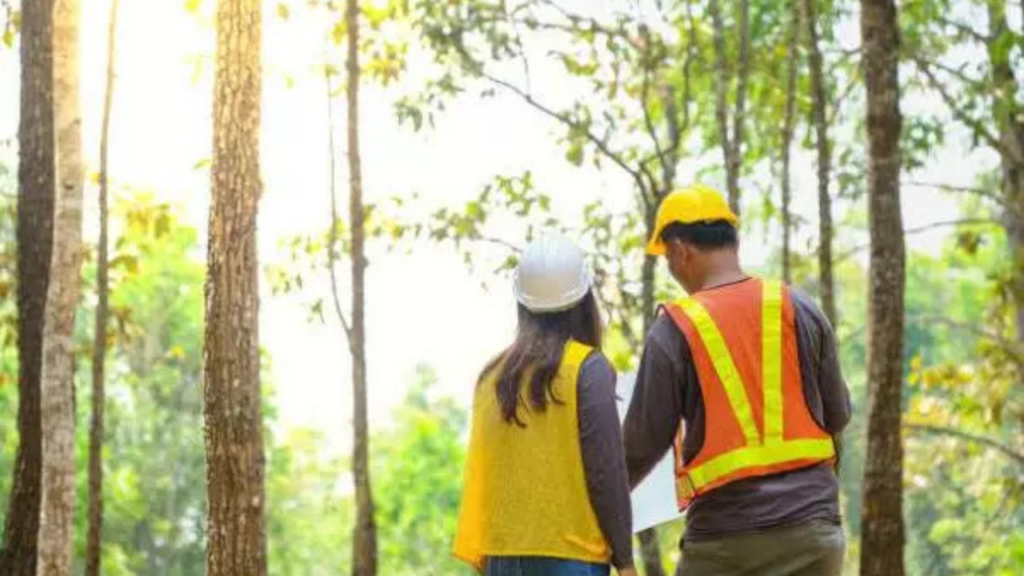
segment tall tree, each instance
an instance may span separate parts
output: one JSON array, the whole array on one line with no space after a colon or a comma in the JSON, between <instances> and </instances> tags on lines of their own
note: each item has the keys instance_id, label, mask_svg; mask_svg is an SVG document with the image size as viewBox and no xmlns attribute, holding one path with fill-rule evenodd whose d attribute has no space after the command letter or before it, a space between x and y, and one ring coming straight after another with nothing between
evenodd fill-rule
<instances>
[{"instance_id":1,"label":"tall tree","mask_svg":"<svg viewBox=\"0 0 1024 576\"><path fill-rule=\"evenodd\" d=\"M80 291L82 250L82 191L84 183L81 134L79 47L80 27L80 5L78 0L56 0L53 12L53 53L54 105L57 185L55 200L51 280L48 286L44 321L41 381L42 479L37 576L70 576L72 563L75 496L74 325Z\"/></svg>"},{"instance_id":2,"label":"tall tree","mask_svg":"<svg viewBox=\"0 0 1024 576\"><path fill-rule=\"evenodd\" d=\"M738 0L738 13L739 41L737 61L733 64L728 57L724 19L719 0L709 0L708 9L712 19L715 66L716 115L720 141L726 173L726 186L730 205L735 213L740 214L741 206L740 180L743 162L746 115L746 106L750 69L750 11L749 0ZM730 90L732 68L736 70L736 88L734 96L734 108L731 115L727 104Z\"/></svg>"},{"instance_id":3,"label":"tall tree","mask_svg":"<svg viewBox=\"0 0 1024 576\"><path fill-rule=\"evenodd\" d=\"M89 487L87 536L85 566L85 576L99 576L101 565L101 551L103 516L103 465L102 456L104 432L105 378L109 315L108 205L109 177L109 132L113 93L116 46L116 28L119 0L111 0L109 19L106 81L101 130L99 184L99 239L97 249L97 303L95 317L92 371L92 413L89 437L88 486Z\"/></svg>"},{"instance_id":4,"label":"tall tree","mask_svg":"<svg viewBox=\"0 0 1024 576\"><path fill-rule=\"evenodd\" d=\"M861 553L861 576L904 576L904 528L902 502L903 449L901 435L903 368L905 250L900 200L900 139L902 124L898 75L900 37L895 0L861 0L862 63L867 91L867 127L869 150L868 182L870 241L870 271L869 286L867 451L864 474Z\"/></svg>"},{"instance_id":5,"label":"tall tree","mask_svg":"<svg viewBox=\"0 0 1024 576\"><path fill-rule=\"evenodd\" d=\"M1014 65L1014 41L1024 37L1009 28L1006 0L976 0L970 5L987 16L987 30L977 30L975 19L957 19L950 5L943 4L940 8L926 11L924 23L937 34L911 52L918 68L931 88L948 107L953 118L970 133L976 146L987 147L999 157L1001 194L991 194L988 190L938 184L937 188L966 192L995 201L1003 215L1003 222L1014 267L1006 286L1009 298L1016 308L1016 338L1018 344L1024 341L1024 117L1022 105L1018 96L1022 85ZM987 61L977 61L976 67L960 65L959 51L966 45L978 47L987 55Z\"/></svg>"},{"instance_id":6,"label":"tall tree","mask_svg":"<svg viewBox=\"0 0 1024 576\"><path fill-rule=\"evenodd\" d=\"M831 147L828 128L828 112L829 90L824 70L823 58L819 40L818 19L818 0L800 0L800 7L804 28L804 38L808 50L817 156L818 199L819 213L819 280L823 310L831 323L836 326L837 316L834 290L832 244L833 240L832 205L830 192L831 166Z\"/></svg>"},{"instance_id":7,"label":"tall tree","mask_svg":"<svg viewBox=\"0 0 1024 576\"><path fill-rule=\"evenodd\" d=\"M1016 283L1013 291L1017 308L1017 336L1019 341L1024 342L1024 111L1018 97L1020 85L1016 76L1012 62L1012 34L1007 21L1006 0L986 0L989 30L986 48L991 68L996 99L992 108L995 124L1002 176L1001 180L1004 201L1007 206L1005 224L1013 251Z\"/></svg>"},{"instance_id":8,"label":"tall tree","mask_svg":"<svg viewBox=\"0 0 1024 576\"><path fill-rule=\"evenodd\" d=\"M209 576L265 576L267 563L264 478L265 462L260 404L260 369L258 341L259 295L256 226L261 185L259 155L259 138L261 111L261 2L257 0L222 0L218 5L216 18L217 44L213 121L212 200L209 219L208 272L206 291L205 365L205 438L207 458L208 532L207 568Z\"/></svg>"},{"instance_id":9,"label":"tall tree","mask_svg":"<svg viewBox=\"0 0 1024 576\"><path fill-rule=\"evenodd\" d=\"M18 428L19 442L13 471L13 480L0 551L0 576L35 576L41 492L41 444L40 387L44 314L48 284L52 245L55 178L52 35L53 31L53 0L39 0L25 3L22 9L20 58L21 68L17 226L17 321L19 366L18 389Z\"/></svg>"},{"instance_id":10,"label":"tall tree","mask_svg":"<svg viewBox=\"0 0 1024 576\"><path fill-rule=\"evenodd\" d=\"M365 342L365 217L363 199L362 167L360 153L359 110L360 67L359 58L360 11L358 0L347 0L345 18L347 29L347 136L350 195L352 296L352 323L349 341L352 359L354 444L353 449L353 473L356 503L356 521L353 540L352 570L353 576L374 576L377 571L377 543L368 454L367 385Z\"/></svg>"},{"instance_id":11,"label":"tall tree","mask_svg":"<svg viewBox=\"0 0 1024 576\"><path fill-rule=\"evenodd\" d=\"M781 199L782 241L782 268L784 282L792 282L792 256L791 252L792 236L792 212L791 151L795 128L796 114L797 84L799 69L799 38L800 22L799 9L795 4L792 8L791 21L787 51L787 78L782 138Z\"/></svg>"}]
</instances>

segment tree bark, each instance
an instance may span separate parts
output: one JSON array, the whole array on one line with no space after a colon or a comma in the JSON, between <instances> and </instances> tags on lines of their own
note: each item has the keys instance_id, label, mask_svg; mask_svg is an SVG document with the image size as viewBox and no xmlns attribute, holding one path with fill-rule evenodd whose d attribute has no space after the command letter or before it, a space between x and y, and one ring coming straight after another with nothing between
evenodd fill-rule
<instances>
[{"instance_id":1,"label":"tree bark","mask_svg":"<svg viewBox=\"0 0 1024 576\"><path fill-rule=\"evenodd\" d=\"M792 283L791 256L792 230L791 191L791 151L795 128L795 109L798 73L799 69L799 8L793 5L792 19L788 45L786 97L782 138L781 210L782 228L782 264L783 278L786 283Z\"/></svg>"},{"instance_id":2,"label":"tree bark","mask_svg":"<svg viewBox=\"0 0 1024 576\"><path fill-rule=\"evenodd\" d=\"M1017 341L1024 342L1024 119L1020 118L1021 108L1015 98L1019 87L1010 60L1010 51L1000 48L999 44L1010 31L1007 20L1005 1L988 0L989 38L987 48L994 84L994 93L993 117L1002 147L1000 151L1001 183L1005 207L1004 220L1014 264L1014 283L1012 291L1016 308Z\"/></svg>"},{"instance_id":3,"label":"tree bark","mask_svg":"<svg viewBox=\"0 0 1024 576\"><path fill-rule=\"evenodd\" d=\"M819 281L823 311L834 327L838 322L835 296L833 269L833 227L830 189L831 169L831 145L828 132L828 107L829 89L824 72L823 59L819 43L817 0L801 0L801 9L805 31L805 38L809 55L810 73L818 161L817 172L818 181L819 235L818 257L819 261Z\"/></svg>"},{"instance_id":4,"label":"tree bark","mask_svg":"<svg viewBox=\"0 0 1024 576\"><path fill-rule=\"evenodd\" d=\"M867 91L867 123L869 146L868 192L871 241L869 299L868 368L869 389L867 427L867 448L864 476L861 557L861 576L903 576L905 534L902 505L902 459L901 422L905 252L900 200L900 180L901 160L899 148L902 120L899 103L898 67L900 42L895 0L861 0L862 63Z\"/></svg>"},{"instance_id":5,"label":"tree bark","mask_svg":"<svg viewBox=\"0 0 1024 576\"><path fill-rule=\"evenodd\" d=\"M730 132L729 109L727 104L730 81L730 77L727 64L724 23L719 0L709 0L708 9L713 23L713 46L715 61L715 73L714 77L716 97L716 118L723 161L726 173L727 191L730 205L735 212L739 209L739 197L738 184L734 184L733 171L733 147Z\"/></svg>"},{"instance_id":6,"label":"tree bark","mask_svg":"<svg viewBox=\"0 0 1024 576\"><path fill-rule=\"evenodd\" d=\"M97 292L98 300L96 308L92 368L92 414L89 437L88 485L88 523L85 560L85 576L99 576L101 569L102 532L103 520L103 465L102 454L104 433L105 377L109 315L108 201L109 189L109 132L113 93L116 46L116 28L119 0L111 0L108 30L107 68L100 143L99 204L99 238L97 250Z\"/></svg>"},{"instance_id":7,"label":"tree bark","mask_svg":"<svg viewBox=\"0 0 1024 576\"><path fill-rule=\"evenodd\" d=\"M716 118L726 177L726 186L730 207L738 216L741 211L741 192L739 184L742 161L747 92L750 64L749 0L740 0L738 21L739 29L739 50L737 66L737 87L730 134L730 113L727 103L731 81L730 67L726 52L725 26L719 0L709 0L708 7L713 27L713 47L715 59Z\"/></svg>"},{"instance_id":8,"label":"tree bark","mask_svg":"<svg viewBox=\"0 0 1024 576\"><path fill-rule=\"evenodd\" d=\"M213 131L212 196L209 224L208 268L206 291L205 356L205 437L207 464L208 520L207 568L209 576L265 576L267 568L264 477L265 473L260 397L258 261L256 235L258 202L261 191L259 144L261 109L261 3L257 0L222 0L218 5L216 20L217 44Z\"/></svg>"},{"instance_id":9,"label":"tree bark","mask_svg":"<svg viewBox=\"0 0 1024 576\"><path fill-rule=\"evenodd\" d=\"M740 215L741 211L741 195L740 182L743 160L743 150L746 119L746 103L750 71L750 13L749 0L739 0L739 44L737 88L735 98L735 107L733 121L733 129L732 148L730 156L730 165L727 170L727 185L730 204L735 214Z\"/></svg>"},{"instance_id":10,"label":"tree bark","mask_svg":"<svg viewBox=\"0 0 1024 576\"><path fill-rule=\"evenodd\" d=\"M53 218L55 187L52 22L53 0L36 0L23 5L20 52L21 74L17 224L17 322L19 365L17 426L19 439L0 555L0 576L36 576L41 488L41 442L40 387L44 314L52 253Z\"/></svg>"},{"instance_id":11,"label":"tree bark","mask_svg":"<svg viewBox=\"0 0 1024 576\"><path fill-rule=\"evenodd\" d=\"M641 314L642 338L646 338L655 318L656 297L655 292L657 258L645 254L642 270ZM665 576L662 564L662 555L656 527L650 528L637 534L640 544L640 554L647 576ZM655 226L656 204L649 204L645 215L646 237L650 237ZM669 190L673 183L667 181L665 190Z\"/></svg>"},{"instance_id":12,"label":"tree bark","mask_svg":"<svg viewBox=\"0 0 1024 576\"><path fill-rule=\"evenodd\" d=\"M48 286L44 318L42 374L41 379L42 481L37 576L70 576L72 568L75 496L74 331L76 309L79 301L82 251L82 192L84 183L81 134L79 50L80 8L78 0L56 0L53 12L53 71L57 185L54 212L54 241L51 259L51 281Z\"/></svg>"},{"instance_id":13,"label":"tree bark","mask_svg":"<svg viewBox=\"0 0 1024 576\"><path fill-rule=\"evenodd\" d=\"M377 569L377 539L368 457L367 382L365 344L365 260L364 215L359 129L359 98L360 76L359 49L359 6L357 0L346 0L347 44L347 138L350 179L350 208L352 253L351 257L353 290L352 295L352 333L350 338L354 404L354 419L353 474L357 510L353 542L352 576L375 576Z\"/></svg>"}]
</instances>

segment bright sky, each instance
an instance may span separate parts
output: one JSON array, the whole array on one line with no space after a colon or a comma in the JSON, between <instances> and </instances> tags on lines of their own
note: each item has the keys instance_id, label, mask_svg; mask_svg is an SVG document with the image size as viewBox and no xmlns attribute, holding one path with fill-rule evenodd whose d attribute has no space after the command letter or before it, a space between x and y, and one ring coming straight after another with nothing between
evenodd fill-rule
<instances>
[{"instance_id":1,"label":"bright sky","mask_svg":"<svg viewBox=\"0 0 1024 576\"><path fill-rule=\"evenodd\" d=\"M205 230L209 172L193 165L210 155L214 30L209 17L214 1L205 1L206 21L185 12L183 0L123 0L118 39L118 72L111 139L111 176L119 185L154 189L159 197L185 206L190 223ZM620 203L629 185L617 172L568 167L550 122L516 100L463 98L439 119L437 130L418 135L397 126L387 93L367 88L363 93L362 136L365 185L368 202L417 191L433 205L457 205L475 195L494 175L533 171L539 187L555 195L555 212L574 219L577 206L596 198ZM514 303L503 279L492 279L493 290L486 292L450 249L421 244L410 257L371 247L368 275L368 335L371 426L385 426L420 362L435 367L445 391L468 403L475 375L484 361L506 342L514 330ZM296 234L326 229L329 220L326 104L322 77L314 71L324 54L322 23L296 13L285 23L269 12L265 20L262 155L265 192L260 208L260 251L265 264L281 260L280 240ZM283 426L312 426L325 432L338 449L347 445L351 392L346 345L337 326L310 325L300 299L271 296L264 280L260 338L272 356ZM96 169L105 65L107 0L82 0L84 146L90 169ZM18 112L17 51L0 49L0 142L16 137ZM907 227L956 217L953 200L909 188L905 193ZM929 180L968 184L974 171L957 148L939 151ZM803 193L796 209L815 226L813 162L800 162L794 187ZM756 268L767 254L760 242L747 242L743 256ZM347 205L345 160L339 153L338 182L342 211ZM339 151L344 143L344 101L335 102ZM935 245L941 234L912 239L918 249ZM85 191L94 202L95 189ZM12 149L0 153L13 159ZM85 230L93 238L94 224Z\"/></svg>"}]
</instances>

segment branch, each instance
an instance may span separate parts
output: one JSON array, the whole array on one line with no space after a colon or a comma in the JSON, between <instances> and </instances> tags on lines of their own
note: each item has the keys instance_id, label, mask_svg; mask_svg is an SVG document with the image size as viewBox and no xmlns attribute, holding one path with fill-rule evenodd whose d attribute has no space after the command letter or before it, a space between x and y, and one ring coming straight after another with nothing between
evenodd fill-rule
<instances>
[{"instance_id":1,"label":"branch","mask_svg":"<svg viewBox=\"0 0 1024 576\"><path fill-rule=\"evenodd\" d=\"M586 17L569 11L552 0L542 0L539 4L548 6L557 12L571 23L571 27L563 31L575 33L585 31L579 24L584 23L588 25L591 31L605 35L610 37L624 40L631 45L634 49L641 50L642 48L628 34L624 29L615 30L607 26L603 23L592 17ZM564 26L552 25L555 29L564 28Z\"/></svg>"},{"instance_id":2,"label":"branch","mask_svg":"<svg viewBox=\"0 0 1024 576\"><path fill-rule=\"evenodd\" d=\"M637 50L641 49L625 30L615 30L601 24L594 20L576 16L569 20L573 23L568 24L557 22L551 22L519 17L514 19L515 23L523 25L530 29L561 32L575 36L583 32L589 32L624 41ZM587 27L581 26L582 21L586 23Z\"/></svg>"},{"instance_id":3,"label":"branch","mask_svg":"<svg viewBox=\"0 0 1024 576\"><path fill-rule=\"evenodd\" d=\"M1002 222L996 219L990 218L966 218L962 219L936 222L912 228L906 229L904 235L913 235L922 233L936 229L946 227L956 227L970 225L986 225L1001 226Z\"/></svg>"},{"instance_id":4,"label":"branch","mask_svg":"<svg viewBox=\"0 0 1024 576\"><path fill-rule=\"evenodd\" d=\"M582 129L580 123L567 115L556 112L533 98L532 94L509 82L480 70L481 76L491 82L508 90L522 98L529 105L548 116L571 128L578 130ZM630 167L628 163L618 154L611 150L607 143L589 130L582 130L588 140L597 147L600 152L633 178L636 184L642 191L646 191L647 187L640 171Z\"/></svg>"},{"instance_id":5,"label":"branch","mask_svg":"<svg viewBox=\"0 0 1024 576\"><path fill-rule=\"evenodd\" d=\"M932 324L941 324L951 328L969 333L981 338L996 342L1005 347L1017 347L1016 342L1012 342L1007 340L998 334L988 331L974 323L963 322L942 316L932 315L915 315L906 317L906 322L913 325Z\"/></svg>"},{"instance_id":6,"label":"branch","mask_svg":"<svg viewBox=\"0 0 1024 576\"><path fill-rule=\"evenodd\" d=\"M334 137L334 126L332 100L331 71L325 66L325 78L327 101L329 158L331 221L327 250L328 254L328 266L333 304L338 318L351 348L353 340L353 332L341 305L339 295L335 267L337 256L336 249L338 240L337 231L339 219L336 202L336 155Z\"/></svg>"},{"instance_id":7,"label":"branch","mask_svg":"<svg viewBox=\"0 0 1024 576\"><path fill-rule=\"evenodd\" d=\"M947 192L966 193L974 195L994 202L1002 208L1018 216L1024 216L1013 204L1008 202L1000 193L985 189L976 187L953 185L913 181L905 183L907 186L914 187L931 188Z\"/></svg>"},{"instance_id":8,"label":"branch","mask_svg":"<svg viewBox=\"0 0 1024 576\"><path fill-rule=\"evenodd\" d=\"M940 228L949 227L955 227L971 225L983 225L1002 226L1002 222L996 219L988 218L965 218L963 219L936 222L904 230L904 236L909 236L919 234ZM870 248L869 244L864 244L855 247L838 256L837 260L842 261L847 259L858 253Z\"/></svg>"},{"instance_id":9,"label":"branch","mask_svg":"<svg viewBox=\"0 0 1024 576\"><path fill-rule=\"evenodd\" d=\"M522 62L524 77L526 84L526 88L528 92L532 90L531 83L531 74L529 60L525 52L525 47L516 21L508 11L506 3L502 2L501 5L506 18L509 22L515 36L515 40L519 55Z\"/></svg>"},{"instance_id":10,"label":"branch","mask_svg":"<svg viewBox=\"0 0 1024 576\"><path fill-rule=\"evenodd\" d=\"M991 438L975 434L944 426L909 423L905 423L903 427L910 431L951 437L982 445L993 449L1003 454L1019 465L1024 466L1024 453L1019 452L1009 446Z\"/></svg>"},{"instance_id":11,"label":"branch","mask_svg":"<svg viewBox=\"0 0 1024 576\"><path fill-rule=\"evenodd\" d=\"M862 85L862 80L856 72L834 101L833 106L828 116L827 124L832 127L838 119L843 104L849 97L853 93L855 89Z\"/></svg>"},{"instance_id":12,"label":"branch","mask_svg":"<svg viewBox=\"0 0 1024 576\"><path fill-rule=\"evenodd\" d=\"M986 45L994 39L987 34L977 31L972 27L963 23L954 21L944 17L940 16L937 21L942 25L951 27L969 36L978 42Z\"/></svg>"},{"instance_id":13,"label":"branch","mask_svg":"<svg viewBox=\"0 0 1024 576\"><path fill-rule=\"evenodd\" d=\"M919 70L925 75L929 83L939 94L956 119L972 130L990 146L1001 154L1010 155L998 138L985 127L982 122L972 118L960 107L941 82L937 79L927 63L918 57L915 61Z\"/></svg>"},{"instance_id":14,"label":"branch","mask_svg":"<svg viewBox=\"0 0 1024 576\"><path fill-rule=\"evenodd\" d=\"M642 30L645 37L645 48L641 55L643 70L643 76L641 98L641 102L645 126L655 148L656 153L662 165L663 171L667 165L668 160L662 147L652 120L648 104L649 96L651 70L652 64L650 61L650 34L645 25Z\"/></svg>"},{"instance_id":15,"label":"branch","mask_svg":"<svg viewBox=\"0 0 1024 576\"><path fill-rule=\"evenodd\" d=\"M522 248L512 243L500 238L494 237L484 237L480 236L482 237L476 238L476 240L493 244L506 248L516 253L522 253Z\"/></svg>"},{"instance_id":16,"label":"branch","mask_svg":"<svg viewBox=\"0 0 1024 576\"><path fill-rule=\"evenodd\" d=\"M948 65L940 61L927 59L922 56L917 56L917 59L922 62L927 66L931 67L946 73L972 88L979 90L984 90L990 86L986 81L977 79L966 74L962 68L956 68Z\"/></svg>"}]
</instances>

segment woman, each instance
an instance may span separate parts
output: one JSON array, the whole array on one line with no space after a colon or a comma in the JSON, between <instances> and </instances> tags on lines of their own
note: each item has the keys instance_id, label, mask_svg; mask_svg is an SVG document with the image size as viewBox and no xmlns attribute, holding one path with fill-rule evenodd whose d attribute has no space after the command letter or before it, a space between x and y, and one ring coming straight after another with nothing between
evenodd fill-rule
<instances>
[{"instance_id":1,"label":"woman","mask_svg":"<svg viewBox=\"0 0 1024 576\"><path fill-rule=\"evenodd\" d=\"M516 270L515 292L519 305L519 323L516 340L481 372L475 395L469 453L454 553L486 576L608 576L613 564L620 575L633 576L630 500L615 395L615 371L600 351L601 323L592 287L592 274L581 251L566 238L549 233L527 247Z\"/></svg>"}]
</instances>

